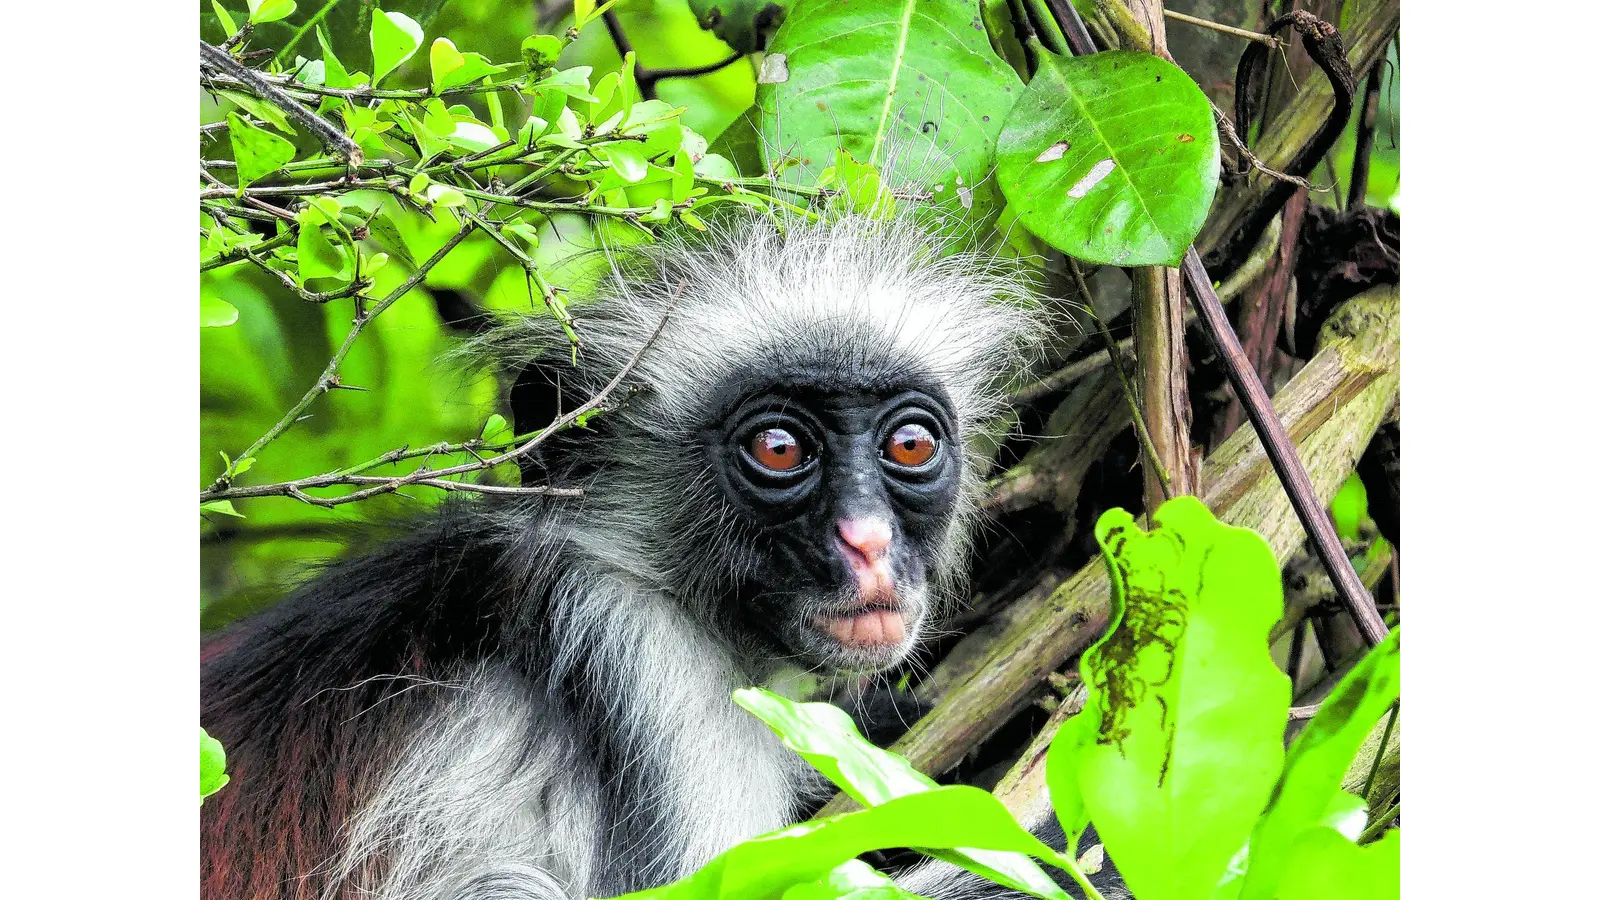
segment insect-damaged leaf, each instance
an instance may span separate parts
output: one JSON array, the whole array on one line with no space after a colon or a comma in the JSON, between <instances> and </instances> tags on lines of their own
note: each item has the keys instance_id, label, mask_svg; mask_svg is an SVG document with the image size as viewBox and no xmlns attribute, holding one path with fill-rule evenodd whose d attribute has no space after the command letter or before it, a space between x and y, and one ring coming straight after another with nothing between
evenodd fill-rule
<instances>
[{"instance_id":1,"label":"insect-damaged leaf","mask_svg":"<svg viewBox=\"0 0 1600 900\"><path fill-rule=\"evenodd\" d=\"M1208 98L1187 74L1171 63L1147 53L1112 51L1064 60L1041 53L1039 70L1010 111L997 145L998 179L1006 199L1027 229L1063 252L1089 262L1122 266L1177 265L1205 220L1219 180L1220 148Z\"/></svg>"},{"instance_id":2,"label":"insect-damaged leaf","mask_svg":"<svg viewBox=\"0 0 1600 900\"><path fill-rule=\"evenodd\" d=\"M1160 507L1148 534L1122 509L1103 514L1095 532L1110 570L1114 601L1113 628L1083 658L1081 669L1089 696L1076 729L1065 727L1057 740L1077 734L1081 743L1063 761L1076 763L1077 796L1134 894L1142 900L1171 900L1208 896L1264 808L1283 761L1282 736L1289 700L1289 683L1270 657L1267 633L1283 613L1280 575L1269 545L1255 532L1222 524L1195 498L1181 496ZM1052 795L1056 784L1072 776L1060 770L1051 773Z\"/></svg>"}]
</instances>

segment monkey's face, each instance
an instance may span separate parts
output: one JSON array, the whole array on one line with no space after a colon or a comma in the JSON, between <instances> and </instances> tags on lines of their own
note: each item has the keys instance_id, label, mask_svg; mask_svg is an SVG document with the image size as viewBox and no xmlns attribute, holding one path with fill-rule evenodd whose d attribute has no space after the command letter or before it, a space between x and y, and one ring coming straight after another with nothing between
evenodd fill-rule
<instances>
[{"instance_id":1,"label":"monkey's face","mask_svg":"<svg viewBox=\"0 0 1600 900\"><path fill-rule=\"evenodd\" d=\"M849 383L833 377L792 374L773 382L767 372L767 387L739 393L718 427L707 429L703 437L730 503L748 527L739 529L743 561L734 613L749 630L767 637L779 654L805 666L855 672L876 671L899 662L913 647L930 613L930 583L940 579L962 472L960 435L948 403L934 390L920 389L914 380L894 379Z\"/></svg>"}]
</instances>

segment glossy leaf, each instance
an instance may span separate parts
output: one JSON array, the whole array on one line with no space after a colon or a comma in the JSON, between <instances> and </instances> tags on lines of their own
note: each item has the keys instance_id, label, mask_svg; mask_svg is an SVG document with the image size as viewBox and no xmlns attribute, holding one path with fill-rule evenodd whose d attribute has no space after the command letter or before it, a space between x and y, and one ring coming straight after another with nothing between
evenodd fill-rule
<instances>
[{"instance_id":1,"label":"glossy leaf","mask_svg":"<svg viewBox=\"0 0 1600 900\"><path fill-rule=\"evenodd\" d=\"M230 779L225 771L226 757L224 749L221 743L208 735L203 726L200 730L200 798L202 805L205 798L213 794L227 784Z\"/></svg>"},{"instance_id":2,"label":"glossy leaf","mask_svg":"<svg viewBox=\"0 0 1600 900\"><path fill-rule=\"evenodd\" d=\"M504 71L505 66L490 64L483 55L475 52L461 53L448 38L441 37L435 39L430 49L430 67L433 90L437 93L474 82L484 77Z\"/></svg>"},{"instance_id":3,"label":"glossy leaf","mask_svg":"<svg viewBox=\"0 0 1600 900\"><path fill-rule=\"evenodd\" d=\"M850 3L843 0L803 0L795 5L771 41L756 98L757 127L766 144L797 157L799 164L784 174L790 180L808 184L836 161L837 149L847 150L857 161L878 167L897 188L912 178L925 183L941 207L979 221L998 209L992 186L993 151L1006 111L1023 87L1013 71L994 54L982 27L977 4L971 0L905 0L882 3Z\"/></svg>"},{"instance_id":4,"label":"glossy leaf","mask_svg":"<svg viewBox=\"0 0 1600 900\"><path fill-rule=\"evenodd\" d=\"M343 248L333 243L322 230L321 225L325 220L321 211L309 206L298 215L300 226L296 246L299 271L302 280L327 277L346 279L352 274L350 258Z\"/></svg>"},{"instance_id":5,"label":"glossy leaf","mask_svg":"<svg viewBox=\"0 0 1600 900\"><path fill-rule=\"evenodd\" d=\"M216 0L210 0L212 8L227 37L232 38L237 32L239 27L225 8Z\"/></svg>"},{"instance_id":6,"label":"glossy leaf","mask_svg":"<svg viewBox=\"0 0 1600 900\"><path fill-rule=\"evenodd\" d=\"M1380 840L1368 846L1359 846L1332 828L1317 827L1304 832L1298 837L1289 854L1286 873L1274 896L1278 900L1397 900L1400 896L1400 832L1392 829Z\"/></svg>"},{"instance_id":7,"label":"glossy leaf","mask_svg":"<svg viewBox=\"0 0 1600 900\"><path fill-rule=\"evenodd\" d=\"M896 847L946 848L971 847L1052 857L1054 852L1014 821L1007 809L987 791L957 784L899 797L868 809L805 822L743 842L722 853L689 878L662 887L626 895L629 900L684 900L721 897L755 900L780 897L793 886L825 879L840 865L867 851ZM1066 897L1058 887L1055 896Z\"/></svg>"},{"instance_id":8,"label":"glossy leaf","mask_svg":"<svg viewBox=\"0 0 1600 900\"><path fill-rule=\"evenodd\" d=\"M295 12L297 5L295 0L247 0L247 6L249 10L249 21L254 24L263 24L283 19Z\"/></svg>"},{"instance_id":9,"label":"glossy leaf","mask_svg":"<svg viewBox=\"0 0 1600 900\"><path fill-rule=\"evenodd\" d=\"M374 65L372 83L376 85L396 68L411 58L423 42L423 32L420 25L404 13L374 10L369 35Z\"/></svg>"},{"instance_id":10,"label":"glossy leaf","mask_svg":"<svg viewBox=\"0 0 1600 900\"><path fill-rule=\"evenodd\" d=\"M852 859L836 867L824 878L814 882L796 884L783 893L782 900L919 900L919 896L903 889L890 878L859 859Z\"/></svg>"},{"instance_id":11,"label":"glossy leaf","mask_svg":"<svg viewBox=\"0 0 1600 900\"><path fill-rule=\"evenodd\" d=\"M222 327L234 324L238 320L239 314L236 308L219 297L214 296L207 292L202 292L200 299L200 327Z\"/></svg>"},{"instance_id":12,"label":"glossy leaf","mask_svg":"<svg viewBox=\"0 0 1600 900\"><path fill-rule=\"evenodd\" d=\"M276 105L258 99L249 95L234 91L218 90L217 94L258 119L271 125L279 131L289 135L295 135L296 131L289 122L286 115Z\"/></svg>"},{"instance_id":13,"label":"glossy leaf","mask_svg":"<svg viewBox=\"0 0 1600 900\"><path fill-rule=\"evenodd\" d=\"M1359 538L1361 522L1366 518L1368 510L1368 495L1364 484L1358 475L1352 472L1329 503L1329 511L1336 531L1340 538L1353 541Z\"/></svg>"},{"instance_id":14,"label":"glossy leaf","mask_svg":"<svg viewBox=\"0 0 1600 900\"><path fill-rule=\"evenodd\" d=\"M230 112L228 116L230 140L235 158L238 185L241 189L278 169L294 159L295 151L294 145L283 138L250 123L236 113Z\"/></svg>"},{"instance_id":15,"label":"glossy leaf","mask_svg":"<svg viewBox=\"0 0 1600 900\"><path fill-rule=\"evenodd\" d=\"M1209 100L1188 75L1172 63L1147 53L1115 51L1064 59L1041 53L1039 70L1009 114L998 142L998 180L1006 199L1026 228L1063 252L1088 262L1125 266L1178 264L1205 220L1219 180L1220 149Z\"/></svg>"},{"instance_id":16,"label":"glossy leaf","mask_svg":"<svg viewBox=\"0 0 1600 900\"><path fill-rule=\"evenodd\" d=\"M1340 784L1361 744L1399 696L1399 629L1394 630L1378 647L1369 652L1337 685L1290 748L1282 772L1266 810L1251 836L1251 859L1241 898L1272 898L1302 832L1317 825L1340 790Z\"/></svg>"},{"instance_id":17,"label":"glossy leaf","mask_svg":"<svg viewBox=\"0 0 1600 900\"><path fill-rule=\"evenodd\" d=\"M1270 657L1267 634L1283 612L1280 576L1270 546L1255 532L1222 524L1194 497L1179 497L1161 506L1148 533L1125 511L1114 509L1103 515L1094 530L1110 571L1114 602L1112 630L1083 657L1080 667L1089 692L1081 717L1091 723L1076 756L1077 791L1108 852L1139 900L1171 900L1207 896L1245 840L1267 800L1283 760L1282 733L1289 702L1289 682ZM1057 784L1068 775L1052 772Z\"/></svg>"},{"instance_id":18,"label":"glossy leaf","mask_svg":"<svg viewBox=\"0 0 1600 900\"><path fill-rule=\"evenodd\" d=\"M902 757L865 741L845 711L826 703L798 703L763 689L747 688L734 692L734 701L773 729L788 747L798 753L862 806L877 806L901 797L938 788L937 782L917 770ZM1038 896L1059 897L1063 895L1055 882L1027 857L964 847L948 853L933 845L914 845L933 855L1011 887Z\"/></svg>"}]
</instances>

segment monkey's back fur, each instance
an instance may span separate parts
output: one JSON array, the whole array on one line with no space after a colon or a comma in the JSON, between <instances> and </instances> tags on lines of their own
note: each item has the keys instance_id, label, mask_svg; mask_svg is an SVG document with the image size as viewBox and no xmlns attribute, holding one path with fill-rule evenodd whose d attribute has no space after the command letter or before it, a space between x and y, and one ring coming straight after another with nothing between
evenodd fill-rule
<instances>
[{"instance_id":1,"label":"monkey's back fur","mask_svg":"<svg viewBox=\"0 0 1600 900\"><path fill-rule=\"evenodd\" d=\"M911 379L954 409L962 445L990 436L1001 408L1003 382L1037 327L1026 286L1007 267L983 256L950 254L903 220L773 225L751 217L696 240L667 242L620 261L591 302L574 306L582 342L576 368L561 329L547 317L505 324L487 343L510 366L534 366L569 409L615 378L648 343L604 414L542 446L533 470L554 485L583 488L581 498L500 497L448 503L379 551L334 565L275 607L208 641L203 652L202 723L228 750L232 782L203 806L203 894L207 899L377 897L386 900L603 897L679 879L739 840L789 823L819 784L803 762L728 699L732 689L766 680L793 662L774 652L745 597L773 543L728 502L727 487L697 449L727 397L767 383L866 384ZM934 541L923 602L936 612L958 597L977 481L977 453L966 453L955 510Z\"/></svg>"}]
</instances>

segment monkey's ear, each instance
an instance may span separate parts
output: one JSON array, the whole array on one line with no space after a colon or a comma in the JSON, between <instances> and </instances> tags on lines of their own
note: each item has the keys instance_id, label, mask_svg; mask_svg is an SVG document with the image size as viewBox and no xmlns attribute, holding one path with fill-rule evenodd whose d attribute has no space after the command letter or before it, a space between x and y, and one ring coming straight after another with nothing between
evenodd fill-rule
<instances>
[{"instance_id":1,"label":"monkey's ear","mask_svg":"<svg viewBox=\"0 0 1600 900\"><path fill-rule=\"evenodd\" d=\"M515 434L525 434L545 427L572 406L564 394L560 372L536 359L521 369L508 395ZM545 471L536 453L522 457L518 461L522 481L525 485L544 483Z\"/></svg>"}]
</instances>

